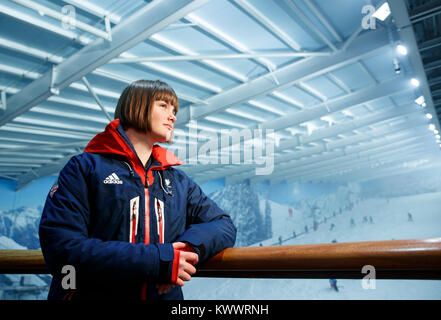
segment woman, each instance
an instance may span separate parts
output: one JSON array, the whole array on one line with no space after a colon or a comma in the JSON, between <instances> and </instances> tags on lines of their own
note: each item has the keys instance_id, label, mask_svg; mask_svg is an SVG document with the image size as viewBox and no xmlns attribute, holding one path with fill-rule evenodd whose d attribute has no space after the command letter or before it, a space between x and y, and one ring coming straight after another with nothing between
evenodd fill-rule
<instances>
[{"instance_id":1,"label":"woman","mask_svg":"<svg viewBox=\"0 0 441 320\"><path fill-rule=\"evenodd\" d=\"M42 251L48 268L53 277L48 299L104 298L145 299L183 299L181 287L196 271L197 266L225 248L234 246L236 230L229 216L225 213L210 199L205 196L200 187L181 171L173 167L182 163L175 155L154 143L171 142L179 104L175 91L164 82L140 80L129 85L122 93L115 111L115 120L109 123L104 131L95 136L89 143L82 154L72 157L60 173L58 180L48 195L41 219L39 232ZM70 266L75 274L66 274L64 266Z\"/></svg>"}]
</instances>

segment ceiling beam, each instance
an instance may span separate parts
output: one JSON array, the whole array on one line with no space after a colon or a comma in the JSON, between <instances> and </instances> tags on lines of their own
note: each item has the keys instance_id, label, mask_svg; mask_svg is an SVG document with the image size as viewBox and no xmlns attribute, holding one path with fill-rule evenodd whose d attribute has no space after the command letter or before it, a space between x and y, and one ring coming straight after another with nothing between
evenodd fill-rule
<instances>
[{"instance_id":1,"label":"ceiling beam","mask_svg":"<svg viewBox=\"0 0 441 320\"><path fill-rule=\"evenodd\" d=\"M328 51L306 52L307 51L300 52L296 52L286 51L284 52L260 53L245 54L241 53L237 54L233 54L229 53L225 54L194 55L181 55L159 56L153 56L129 58L116 58L108 62L111 63L127 63L150 62L156 62L185 61L218 60L225 60L248 59L252 59L264 57L271 58L307 57L312 56L330 56L333 54Z\"/></svg>"},{"instance_id":2,"label":"ceiling beam","mask_svg":"<svg viewBox=\"0 0 441 320\"><path fill-rule=\"evenodd\" d=\"M363 148L379 148L394 142L400 141L404 135L408 137L410 129L414 126L412 132L420 132L419 134L428 132L427 125L421 121L418 122L408 123L381 130L377 130L372 133L360 135L362 137L353 137L310 147L277 157L274 162L274 170L272 174L266 175L256 176L255 165L248 165L230 166L220 172L212 173L208 172L197 175L193 178L200 183L225 177L227 185L250 178L256 182L261 181L268 180L284 171L292 171L293 166L297 169L302 166L325 161L341 156L349 155L365 149ZM362 147L356 145L361 142L365 142Z\"/></svg>"},{"instance_id":3,"label":"ceiling beam","mask_svg":"<svg viewBox=\"0 0 441 320\"><path fill-rule=\"evenodd\" d=\"M329 114L385 97L405 91L411 91L410 78L400 76L394 79L352 93L320 104L310 108L288 114L282 117L267 121L261 124L262 130L271 129L275 131L298 125L305 122L316 119ZM194 152L189 155L188 159L197 159L197 148L190 150ZM395 116L406 113L405 109L401 110L395 110ZM415 110L416 109L409 108L408 112ZM292 143L296 143L295 137ZM377 121L381 121L381 119L377 119ZM221 148L219 151L222 152ZM229 176L228 172L226 175Z\"/></svg>"},{"instance_id":4,"label":"ceiling beam","mask_svg":"<svg viewBox=\"0 0 441 320\"><path fill-rule=\"evenodd\" d=\"M275 120L265 122L261 125L262 129L267 129L280 130L335 112L387 96L395 94L403 91L410 90L409 79L405 77L399 76L397 78L368 88L357 91L341 97L324 102L310 108L288 114ZM377 42L373 47L371 41L379 41L377 37L370 39L370 49L365 47L367 38L361 37L359 38L364 41L359 45L363 47L356 57L352 56L356 53L350 48L341 54L344 54L337 59L334 57L340 54L326 58L333 61L329 66L329 61L322 61L320 67L309 64L305 65L301 62L298 63L303 66L299 69L296 68L283 71L290 71L290 74L283 74L287 84L289 84L311 76L309 72L322 73L346 64L350 60L355 61L363 56L371 54L389 45L388 40ZM202 114L201 118L227 107L225 103L219 106L207 105L203 109L210 108L210 111ZM192 118L191 109L185 108L181 114L179 119ZM385 33L374 31L368 34L378 34L385 37ZM298 75L295 69L304 76L296 77L293 81L293 75ZM48 166L53 170L57 170L58 166L53 165ZM254 91L254 81L244 86L252 86ZM49 172L54 173L49 169L41 171L45 174ZM21 185L26 185L28 181L24 181ZM359 48L358 44L352 48ZM241 95L246 93L241 90ZM328 66L323 66L324 62ZM236 99L241 97L236 95ZM351 55L347 56L348 51ZM265 79L262 83L265 84ZM269 82L266 82L267 87Z\"/></svg>"},{"instance_id":5,"label":"ceiling beam","mask_svg":"<svg viewBox=\"0 0 441 320\"><path fill-rule=\"evenodd\" d=\"M433 1L431 1L419 6L415 9L411 9L408 14L409 18L413 25L414 24L423 20L428 19L441 13L441 1L437 0Z\"/></svg>"},{"instance_id":6,"label":"ceiling beam","mask_svg":"<svg viewBox=\"0 0 441 320\"><path fill-rule=\"evenodd\" d=\"M188 118L181 116L176 120L176 125L187 123L191 120L199 120L214 113L222 111L236 105L249 102L249 100L269 94L276 90L288 87L302 81L313 78L355 62L390 47L387 31L383 29L372 30L354 40L354 45L346 50L342 50L329 57L322 57L322 56L306 58L275 70L270 74L263 75L231 89L223 91L205 100L206 105L191 105ZM274 83L273 76L278 79L279 84Z\"/></svg>"},{"instance_id":7,"label":"ceiling beam","mask_svg":"<svg viewBox=\"0 0 441 320\"><path fill-rule=\"evenodd\" d=\"M413 130L408 133L408 130L404 133L374 140L360 145L348 145L343 148L332 149L329 151L316 152L317 148L311 152L307 149L303 152L298 152L297 157L292 160L279 163L275 167L273 173L269 175L252 176L248 176L254 183L267 180L283 179L291 173L294 172L299 175L303 174L310 171L320 170L328 164L338 163L339 164L345 163L349 167L356 164L357 160L364 155L387 153L392 148L404 143L403 141L409 142L416 137L412 135L426 136L429 135L428 131L421 128L417 130ZM236 180L229 179L228 182Z\"/></svg>"},{"instance_id":8,"label":"ceiling beam","mask_svg":"<svg viewBox=\"0 0 441 320\"><path fill-rule=\"evenodd\" d=\"M412 173L416 171L434 167L429 165L420 165L417 167L406 167L407 163L424 160L435 160L434 153L427 153L424 158L421 157L421 153L407 157L404 159L397 159L398 162L382 163L381 166L372 167L368 165L361 167L357 170L340 174L335 174L333 173L327 176L311 177L306 178L303 180L294 179L286 180L285 183L307 182L312 183L336 183L340 184L345 183L358 183L400 175Z\"/></svg>"},{"instance_id":9,"label":"ceiling beam","mask_svg":"<svg viewBox=\"0 0 441 320\"><path fill-rule=\"evenodd\" d=\"M275 147L274 152L279 153L285 150L293 150L297 147L311 143L318 142L323 142L323 139L331 138L348 131L360 129L376 123L404 116L406 117L406 125L389 127L387 130L375 130L371 132L357 135L356 136L326 143L320 148L319 152L323 150L328 150L349 145L389 134L398 130L405 130L411 128L421 122L409 121L414 116L418 116L421 112L412 105L410 106L402 105L404 106L394 107L380 112L347 122L333 125L333 126L315 131L310 135L303 134L294 136L293 138L280 141L279 145ZM229 179L245 179L254 175L257 164L252 165L242 166L242 169L236 169L228 167L225 168L225 177L232 177ZM187 174L202 174L207 171L220 167L216 164L202 166L198 165L185 169ZM275 158L275 164L292 160L298 157L291 154L287 154Z\"/></svg>"},{"instance_id":10,"label":"ceiling beam","mask_svg":"<svg viewBox=\"0 0 441 320\"><path fill-rule=\"evenodd\" d=\"M268 18L261 12L246 0L233 0L236 5L240 6L244 10L261 25L270 32L292 49L296 51L300 51L301 47L299 43L294 40L283 31L272 21Z\"/></svg>"},{"instance_id":11,"label":"ceiling beam","mask_svg":"<svg viewBox=\"0 0 441 320\"><path fill-rule=\"evenodd\" d=\"M352 170L361 164L365 163L374 164L379 158L383 159L386 158L391 159L391 157L396 156L400 159L406 157L407 152L412 152L415 148L419 151L428 150L429 146L423 144L429 138L430 134L426 132L412 135L409 134L403 138L401 137L393 139L391 138L389 143L379 142L373 142L366 145L354 147L350 149L338 150L314 157L297 161L279 170L273 175L266 178L260 175L249 180L254 183L266 180L280 181L294 177L302 178L313 175L323 175L330 172L337 173L343 170Z\"/></svg>"},{"instance_id":12,"label":"ceiling beam","mask_svg":"<svg viewBox=\"0 0 441 320\"><path fill-rule=\"evenodd\" d=\"M35 180L58 172L63 168L73 155L69 155L64 157L60 160L54 162L31 170L24 174L18 177L16 185L16 192L24 188Z\"/></svg>"},{"instance_id":13,"label":"ceiling beam","mask_svg":"<svg viewBox=\"0 0 441 320\"><path fill-rule=\"evenodd\" d=\"M287 0L283 0L289 9L290 8L297 16L307 27L308 29L312 31L327 45L334 51L335 51L339 50L337 48L320 29L316 26L314 22L310 20L308 16L297 6L295 2Z\"/></svg>"},{"instance_id":14,"label":"ceiling beam","mask_svg":"<svg viewBox=\"0 0 441 320\"><path fill-rule=\"evenodd\" d=\"M8 108L0 119L1 126L45 100L105 63L144 40L153 34L161 30L173 22L182 18L208 1L206 0L184 0L177 2L173 0L159 0L148 4L137 12L114 27L112 31L112 41L108 41L101 38L95 40L34 81L25 87L20 92L9 98L7 102Z\"/></svg>"},{"instance_id":15,"label":"ceiling beam","mask_svg":"<svg viewBox=\"0 0 441 320\"><path fill-rule=\"evenodd\" d=\"M37 12L41 15L45 15L64 23L65 15L58 11L37 3L33 1L25 0L10 0L36 12ZM111 40L111 34L98 28L93 27L79 20L75 20L75 27L81 30L92 34L99 37L103 38L107 40Z\"/></svg>"},{"instance_id":16,"label":"ceiling beam","mask_svg":"<svg viewBox=\"0 0 441 320\"><path fill-rule=\"evenodd\" d=\"M420 152L398 160L402 162L385 164L373 168L366 166L353 171L341 174L332 174L328 176L323 176L316 178L311 178L310 182L329 181L336 183L345 183L349 181L354 182L360 182L373 180L417 171L423 169L439 167L439 150L435 150L424 154ZM423 164L418 166L406 166L407 163L413 161L418 161L421 160L429 162L428 164ZM290 184L297 180L289 179L285 181Z\"/></svg>"},{"instance_id":17,"label":"ceiling beam","mask_svg":"<svg viewBox=\"0 0 441 320\"><path fill-rule=\"evenodd\" d=\"M402 42L407 46L409 54L408 57L416 77L419 81L421 90L425 98L428 112L432 114L436 114L432 97L426 74L424 68L414 32L411 24L406 6L405 1L401 0L389 0L390 9L395 21L399 36ZM432 120L438 130L441 131L438 117L434 117Z\"/></svg>"},{"instance_id":18,"label":"ceiling beam","mask_svg":"<svg viewBox=\"0 0 441 320\"><path fill-rule=\"evenodd\" d=\"M281 179L277 179L277 181L284 181L292 183L294 181L300 181L304 182L321 180L322 181L344 174L360 170L361 179L365 178L370 179L367 175L367 171L363 172L363 171L371 168L385 166L386 164L395 165L411 159L420 159L433 151L424 146L418 145L410 145L399 150L392 150L382 155L375 155L358 159L355 165L348 168L343 164L335 164L331 166L302 174L287 174L285 178ZM271 183L278 183L274 180L271 180Z\"/></svg>"},{"instance_id":19,"label":"ceiling beam","mask_svg":"<svg viewBox=\"0 0 441 320\"><path fill-rule=\"evenodd\" d=\"M363 147L372 148L376 146L387 145L403 137L403 131L408 132L410 128L408 124L397 126L366 135L364 134L334 142L325 143L312 147L305 148L304 150L299 150L282 156L275 159L275 171L272 175L256 177L255 170L248 170L247 172L235 174L227 177L227 182L230 183L245 179L254 178L260 180L266 180L284 170L288 170L295 166L296 168L301 165L308 165L318 161L328 160L329 158L350 154L356 152L358 143L363 143ZM418 127L421 130L427 130L425 125L420 123ZM399 138L394 138L395 134L400 134ZM392 134L392 138L388 137Z\"/></svg>"}]
</instances>

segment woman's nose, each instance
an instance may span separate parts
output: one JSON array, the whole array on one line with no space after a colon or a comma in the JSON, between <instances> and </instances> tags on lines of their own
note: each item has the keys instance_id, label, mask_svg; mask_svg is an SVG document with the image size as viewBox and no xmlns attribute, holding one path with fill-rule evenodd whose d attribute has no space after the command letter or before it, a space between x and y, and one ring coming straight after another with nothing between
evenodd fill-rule
<instances>
[{"instance_id":1,"label":"woman's nose","mask_svg":"<svg viewBox=\"0 0 441 320\"><path fill-rule=\"evenodd\" d=\"M173 111L172 111L169 116L169 119L173 122L175 122L177 118L176 117L176 116Z\"/></svg>"}]
</instances>

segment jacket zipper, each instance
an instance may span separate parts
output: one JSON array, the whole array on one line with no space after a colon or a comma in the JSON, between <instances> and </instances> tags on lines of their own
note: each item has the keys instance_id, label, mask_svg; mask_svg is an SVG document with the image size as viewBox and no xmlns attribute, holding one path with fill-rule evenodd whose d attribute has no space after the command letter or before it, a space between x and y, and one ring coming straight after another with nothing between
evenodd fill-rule
<instances>
[{"instance_id":1,"label":"jacket zipper","mask_svg":"<svg viewBox=\"0 0 441 320\"><path fill-rule=\"evenodd\" d=\"M145 179L145 190L144 188L145 194L145 235L144 244L147 245L151 242L149 240L150 234L150 230L149 225L150 221L149 217L150 213L149 208L149 185L147 173L146 172ZM147 300L147 284L146 282L142 284L141 293L141 300Z\"/></svg>"},{"instance_id":2,"label":"jacket zipper","mask_svg":"<svg viewBox=\"0 0 441 320\"><path fill-rule=\"evenodd\" d=\"M145 242L144 240L145 245L148 245L150 242L150 230L149 225L150 221L149 202L149 191L148 187L146 188L145 189Z\"/></svg>"},{"instance_id":3,"label":"jacket zipper","mask_svg":"<svg viewBox=\"0 0 441 320\"><path fill-rule=\"evenodd\" d=\"M145 239L144 244L147 245L150 243L150 218L149 201L150 203L149 194L149 182L147 172L145 178ZM155 198L155 213L158 231L159 243L164 243L164 207L163 202ZM147 296L147 283L143 283L142 287L141 296L141 300L146 300Z\"/></svg>"}]
</instances>

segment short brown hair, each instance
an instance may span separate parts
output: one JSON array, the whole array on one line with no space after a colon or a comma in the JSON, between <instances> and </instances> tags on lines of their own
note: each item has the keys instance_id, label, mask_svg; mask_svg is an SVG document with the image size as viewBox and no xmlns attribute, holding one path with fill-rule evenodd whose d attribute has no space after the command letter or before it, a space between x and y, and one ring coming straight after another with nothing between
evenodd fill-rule
<instances>
[{"instance_id":1,"label":"short brown hair","mask_svg":"<svg viewBox=\"0 0 441 320\"><path fill-rule=\"evenodd\" d=\"M172 88L166 83L158 80L154 81L148 80L137 80L128 85L123 91L119 99L115 110L114 117L116 119L120 119L120 123L125 130L129 128L145 132L149 132L151 129L150 118L152 106L155 101L162 100L174 106L176 114L178 112L179 106L179 101L176 94ZM170 139L167 143L171 143L173 136Z\"/></svg>"}]
</instances>

